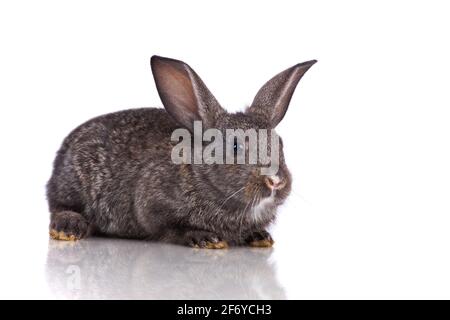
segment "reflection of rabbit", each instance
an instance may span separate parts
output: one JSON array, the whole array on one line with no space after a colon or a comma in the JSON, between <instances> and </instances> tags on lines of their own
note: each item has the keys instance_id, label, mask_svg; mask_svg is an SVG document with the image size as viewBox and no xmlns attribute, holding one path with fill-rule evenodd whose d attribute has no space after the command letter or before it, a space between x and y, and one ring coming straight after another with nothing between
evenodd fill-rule
<instances>
[{"instance_id":1,"label":"reflection of rabbit","mask_svg":"<svg viewBox=\"0 0 450 320\"><path fill-rule=\"evenodd\" d=\"M59 298L104 299L285 299L285 294L275 277L274 267L269 260L272 250L238 248L234 250L206 251L156 243L95 238L81 242L60 242L50 241L47 263L47 281L53 293Z\"/></svg>"},{"instance_id":2,"label":"reflection of rabbit","mask_svg":"<svg viewBox=\"0 0 450 320\"><path fill-rule=\"evenodd\" d=\"M232 114L223 109L196 73L186 64L181 61L153 56L151 64L157 88L165 109L141 109L127 110L98 117L83 124L73 131L64 141L54 162L54 170L48 185L47 192L51 214L51 236L57 239L78 239L86 236L92 229L101 234L125 238L148 239L208 248L224 248L229 243L271 246L272 239L265 229L275 218L276 209L288 196L291 186L290 174L285 164L281 145L277 162L279 169L276 175L266 176L261 173L262 163L228 164L174 164L171 160L171 151L178 142L171 141L171 134L178 128L192 130L194 121L201 121L204 129L217 129L224 133L226 129L273 129L283 118L298 82L315 61L298 64L280 73L266 83L258 92L251 106L244 111ZM242 143L226 140L227 150L234 150L234 158L247 151ZM272 139L268 139L267 150L271 150Z\"/></svg>"}]
</instances>

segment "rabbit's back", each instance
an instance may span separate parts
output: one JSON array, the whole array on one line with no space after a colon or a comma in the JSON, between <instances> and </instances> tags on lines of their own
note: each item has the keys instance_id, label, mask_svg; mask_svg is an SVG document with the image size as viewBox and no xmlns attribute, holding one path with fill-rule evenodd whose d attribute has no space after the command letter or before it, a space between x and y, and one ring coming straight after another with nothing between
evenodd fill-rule
<instances>
[{"instance_id":1,"label":"rabbit's back","mask_svg":"<svg viewBox=\"0 0 450 320\"><path fill-rule=\"evenodd\" d=\"M48 184L47 193L51 212L69 210L82 213L87 220L95 222L99 232L125 237L145 237L145 231L141 229L133 211L133 195L140 177L149 166L156 163L170 163L170 156L172 145L170 140L171 134L177 126L164 109L148 108L120 111L95 118L81 125L70 133L63 143L56 157L52 176Z\"/></svg>"}]
</instances>

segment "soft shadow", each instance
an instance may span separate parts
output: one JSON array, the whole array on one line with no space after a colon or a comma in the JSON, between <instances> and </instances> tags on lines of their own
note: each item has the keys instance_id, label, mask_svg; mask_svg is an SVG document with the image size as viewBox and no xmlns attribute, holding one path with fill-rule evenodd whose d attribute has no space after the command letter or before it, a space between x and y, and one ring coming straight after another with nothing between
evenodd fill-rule
<instances>
[{"instance_id":1,"label":"soft shadow","mask_svg":"<svg viewBox=\"0 0 450 320\"><path fill-rule=\"evenodd\" d=\"M274 263L270 259L272 249L233 248L225 250L203 250L165 244L114 239L91 238L74 243L50 240L46 269L48 285L56 298L89 299L285 299L285 292L276 279Z\"/></svg>"}]
</instances>

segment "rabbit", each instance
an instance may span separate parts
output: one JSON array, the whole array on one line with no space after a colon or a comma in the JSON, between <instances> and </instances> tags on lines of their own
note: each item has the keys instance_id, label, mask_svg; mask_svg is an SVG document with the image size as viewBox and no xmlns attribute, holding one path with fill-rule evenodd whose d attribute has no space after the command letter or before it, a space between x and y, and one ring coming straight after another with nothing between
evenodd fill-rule
<instances>
[{"instance_id":1,"label":"rabbit","mask_svg":"<svg viewBox=\"0 0 450 320\"><path fill-rule=\"evenodd\" d=\"M156 241L200 248L219 249L237 246L271 247L274 242L267 229L275 219L277 208L285 201L291 190L292 178L284 160L282 139L279 140L279 168L276 175L269 176L261 174L261 165L257 164L175 164L171 157L171 151L178 142L171 139L173 131L182 127L192 132L194 121L200 121L205 129L213 127L223 131L227 128L254 129L274 129L283 118L298 82L316 60L300 63L280 73L263 85L256 95L251 105L241 112L229 113L221 106L194 70L187 64L178 60L153 55L150 62L157 90L164 108L146 108L125 110L100 116L86 122L75 129L65 138L55 158L51 177L47 184L47 197L50 214L50 237L57 240L78 240L92 235Z\"/></svg>"}]
</instances>

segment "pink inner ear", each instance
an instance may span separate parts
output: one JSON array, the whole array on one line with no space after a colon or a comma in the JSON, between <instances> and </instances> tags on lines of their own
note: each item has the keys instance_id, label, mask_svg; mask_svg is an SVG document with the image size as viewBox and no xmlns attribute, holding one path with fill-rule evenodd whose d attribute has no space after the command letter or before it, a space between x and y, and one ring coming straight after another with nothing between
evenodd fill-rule
<instances>
[{"instance_id":1,"label":"pink inner ear","mask_svg":"<svg viewBox=\"0 0 450 320\"><path fill-rule=\"evenodd\" d=\"M176 108L179 110L170 110L175 113L182 112L187 112L193 114L197 113L197 101L193 89L191 80L185 69L181 66L172 65L172 64L164 62L159 62L155 71L156 71L159 76L159 84L160 94L162 92L165 105L170 108Z\"/></svg>"},{"instance_id":2,"label":"pink inner ear","mask_svg":"<svg viewBox=\"0 0 450 320\"><path fill-rule=\"evenodd\" d=\"M196 73L188 65L181 61L157 56L153 56L151 60L151 65L157 89L166 111L180 124L189 129L193 129L193 121L200 120L207 126L214 125L214 121L218 114L225 111L220 106L217 101Z\"/></svg>"}]
</instances>

